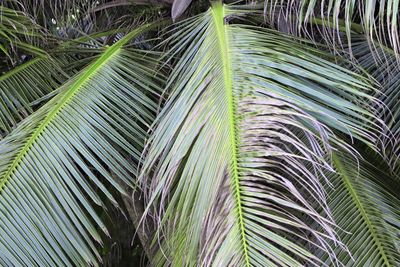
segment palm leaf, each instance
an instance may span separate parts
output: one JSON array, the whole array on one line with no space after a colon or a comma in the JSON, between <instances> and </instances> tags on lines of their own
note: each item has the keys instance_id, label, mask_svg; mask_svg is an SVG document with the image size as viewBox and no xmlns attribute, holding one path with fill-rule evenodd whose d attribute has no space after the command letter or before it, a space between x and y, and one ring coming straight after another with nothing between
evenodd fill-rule
<instances>
[{"instance_id":1,"label":"palm leaf","mask_svg":"<svg viewBox=\"0 0 400 267\"><path fill-rule=\"evenodd\" d=\"M273 31L242 25L230 25L225 22L242 14L239 8L230 8L216 3L209 11L185 22L173 33L171 39L176 42L171 55L183 54L174 69L169 82L172 92L164 108L157 118L156 127L149 143L142 174L142 183L148 205L148 211L160 227L157 235L162 247L153 263L157 266L194 266L298 266L304 264L320 266L321 262L313 251L323 250L335 258L331 241L338 244L323 187L318 178L320 172L331 167L324 157L329 156L332 145L344 146L330 129L350 134L371 145L376 141L374 117L368 107L375 100L368 95L370 88L364 79L314 55L323 53L309 48L305 49L296 41ZM307 246L298 246L298 239L308 242Z\"/></svg>"},{"instance_id":2,"label":"palm leaf","mask_svg":"<svg viewBox=\"0 0 400 267\"><path fill-rule=\"evenodd\" d=\"M144 140L146 126L152 122L156 105L152 99L158 88L153 78L154 71L148 68L148 62L154 62L154 58L136 50L122 48L131 38L145 30L147 25L128 34L121 40L105 50L101 57L63 85L49 102L22 122L13 132L0 142L0 257L3 264L17 266L77 266L98 265L99 255L94 242L101 242L97 228L108 233L91 204L102 205L105 196L115 205L119 205L108 190L108 184L124 194L121 183L131 187L136 169L124 156L128 154L138 160ZM111 171L116 177L110 176Z\"/></svg>"},{"instance_id":3,"label":"palm leaf","mask_svg":"<svg viewBox=\"0 0 400 267\"><path fill-rule=\"evenodd\" d=\"M46 52L33 44L37 42L42 39L40 28L35 22L24 13L7 7L1 4L0 9L0 51L8 57L14 63L14 57L15 49L19 49L24 51L31 55L42 56L46 56Z\"/></svg>"},{"instance_id":4,"label":"palm leaf","mask_svg":"<svg viewBox=\"0 0 400 267\"><path fill-rule=\"evenodd\" d=\"M265 0L266 10L268 11L267 16L281 13L294 22L299 29L307 29L307 24L317 18L324 27L330 28L332 27L338 30L344 29L349 40L352 33L353 23L359 23L363 31L370 39L382 44L392 47L397 54L400 50L400 43L398 26L399 20L399 8L400 2L395 0L363 0L357 1L353 0L349 1L336 0L322 1L310 0L312 1L301 0L297 1ZM330 30L326 31L323 28L322 32L329 35L324 35L328 39L335 38L336 32Z\"/></svg>"},{"instance_id":5,"label":"palm leaf","mask_svg":"<svg viewBox=\"0 0 400 267\"><path fill-rule=\"evenodd\" d=\"M363 36L357 35L352 36L352 47L353 55L359 65L364 69L378 82L379 90L378 98L387 108L380 110L379 115L386 123L391 131L392 132L383 132L386 156L394 170L398 175L400 170L400 105L398 100L400 96L400 67L399 62L394 51L388 47L377 44L371 49L369 42Z\"/></svg>"},{"instance_id":6,"label":"palm leaf","mask_svg":"<svg viewBox=\"0 0 400 267\"><path fill-rule=\"evenodd\" d=\"M73 16L77 17L83 14L87 14L89 10L96 6L105 1L92 1L72 0L67 2L58 0L53 1L37 0L32 1L28 0L5 0L4 3L5 6L14 10L23 12L31 15L36 20L38 24L42 25L44 28L49 29L56 24L57 26L64 25L68 22L68 23L72 23L77 22L70 18ZM88 17L90 23L92 18Z\"/></svg>"},{"instance_id":7,"label":"palm leaf","mask_svg":"<svg viewBox=\"0 0 400 267\"><path fill-rule=\"evenodd\" d=\"M56 89L65 81L81 70L91 62L97 59L106 48L97 40L103 39L119 31L106 31L85 36L62 42L56 47L48 51L46 56L33 58L3 74L0 78L0 130L4 136L23 119L30 115L35 110L57 93Z\"/></svg>"},{"instance_id":8,"label":"palm leaf","mask_svg":"<svg viewBox=\"0 0 400 267\"><path fill-rule=\"evenodd\" d=\"M328 178L332 185L327 187L329 194L329 206L331 207L334 218L338 225L342 229L339 233L341 240L345 243L351 253L341 250L336 251L338 259L342 262L344 266L396 266L400 264L400 213L398 209L400 201L396 194L396 182L392 178L368 163L364 161L359 162L353 157L344 153L337 153L334 157L334 164L337 174L330 174ZM328 261L327 265L333 264Z\"/></svg>"},{"instance_id":9,"label":"palm leaf","mask_svg":"<svg viewBox=\"0 0 400 267\"><path fill-rule=\"evenodd\" d=\"M32 104L36 103L59 87L61 83L67 79L68 75L60 67L67 65L60 60L56 60L49 57L42 58L38 57L28 61L25 63L0 76L0 127L1 135L5 135L21 120L33 112Z\"/></svg>"}]
</instances>

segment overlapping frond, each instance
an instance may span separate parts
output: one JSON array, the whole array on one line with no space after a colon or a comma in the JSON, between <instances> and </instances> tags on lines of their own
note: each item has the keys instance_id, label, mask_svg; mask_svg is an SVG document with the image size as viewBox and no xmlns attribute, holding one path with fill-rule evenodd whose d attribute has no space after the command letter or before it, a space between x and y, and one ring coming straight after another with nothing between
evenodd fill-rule
<instances>
[{"instance_id":1,"label":"overlapping frond","mask_svg":"<svg viewBox=\"0 0 400 267\"><path fill-rule=\"evenodd\" d=\"M391 131L391 132L382 132L385 148L385 154L390 164L396 173L400 175L400 100L400 65L394 51L391 49L382 45L375 45L372 50L367 40L363 37L355 34L352 38L352 47L353 55L359 65L363 68L377 80L379 84L378 92L377 96L385 106L385 108L379 111L379 115L386 123Z\"/></svg>"},{"instance_id":2,"label":"overlapping frond","mask_svg":"<svg viewBox=\"0 0 400 267\"><path fill-rule=\"evenodd\" d=\"M154 78L154 70L148 67L150 62L155 62L154 58L138 50L123 48L132 38L147 28L145 26L128 34L121 40L105 50L99 58L62 86L51 100L21 123L13 132L0 142L0 260L2 264L16 266L77 266L98 265L99 255L94 242L101 242L97 228L108 233L91 204L102 205L105 198L110 200L114 205L119 205L107 188L111 186L120 192L125 193L121 183L132 187L136 168L127 160L126 156L138 159L140 155L148 125L152 122L156 106L154 99L159 90Z\"/></svg>"},{"instance_id":3,"label":"overlapping frond","mask_svg":"<svg viewBox=\"0 0 400 267\"><path fill-rule=\"evenodd\" d=\"M14 54L16 49L22 50L28 54L33 55L46 55L45 51L34 45L31 45L36 41L42 38L40 30L40 26L38 25L30 18L24 13L7 7L2 4L0 7L0 48L1 54L5 55L10 59L13 64L16 59Z\"/></svg>"},{"instance_id":4,"label":"overlapping frond","mask_svg":"<svg viewBox=\"0 0 400 267\"><path fill-rule=\"evenodd\" d=\"M267 16L276 18L280 17L286 21L290 25L295 25L296 30L305 30L306 34L310 23L316 22L323 27L317 34L321 33L328 39L335 40L339 30L345 31L349 41L355 23L360 25L359 29L370 39L378 43L392 47L397 54L400 52L399 23L399 8L400 2L393 0L349 0L339 0L319 1L313 0L265 0L265 12ZM330 31L335 28L338 31Z\"/></svg>"},{"instance_id":5,"label":"overlapping frond","mask_svg":"<svg viewBox=\"0 0 400 267\"><path fill-rule=\"evenodd\" d=\"M0 129L2 137L6 134L20 121L32 113L33 109L32 105L36 103L61 85L62 82L69 77L60 67L67 65L49 57L42 58L38 57L23 64L0 76Z\"/></svg>"},{"instance_id":6,"label":"overlapping frond","mask_svg":"<svg viewBox=\"0 0 400 267\"><path fill-rule=\"evenodd\" d=\"M64 81L73 76L82 69L101 55L105 48L99 41L121 31L116 30L97 33L62 42L56 47L48 51L47 55L30 59L0 76L0 132L2 137L9 133L12 128L16 126L18 122L25 118L56 94L56 90Z\"/></svg>"},{"instance_id":7,"label":"overlapping frond","mask_svg":"<svg viewBox=\"0 0 400 267\"><path fill-rule=\"evenodd\" d=\"M106 1L100 0L72 0L68 1L56 0L51 1L41 0L4 0L4 5L12 9L20 11L29 14L36 19L37 23L48 29L64 26L68 24L76 26L77 20L81 15L86 16L86 26L91 26L87 24L93 23L93 17L88 14L91 9Z\"/></svg>"},{"instance_id":8,"label":"overlapping frond","mask_svg":"<svg viewBox=\"0 0 400 267\"><path fill-rule=\"evenodd\" d=\"M331 169L328 159L333 145L344 147L342 141L333 134L331 129L351 135L372 146L377 141L373 113L369 108L375 100L369 94L371 89L362 78L314 55L311 48L304 49L294 40L277 32L243 25L230 25L226 22L240 11L216 3L209 11L183 23L171 37L176 43L171 53L182 55L172 74L169 83L172 92L157 120L146 155L141 178L150 212L160 227L157 237L161 244L160 252L153 263L157 266L165 266L167 262L173 266L298 266L304 264L319 266L323 264L315 255L314 251L325 251L334 259L333 246L339 246L323 186L319 179L320 174ZM304 240L308 246L298 245L297 240Z\"/></svg>"},{"instance_id":9,"label":"overlapping frond","mask_svg":"<svg viewBox=\"0 0 400 267\"><path fill-rule=\"evenodd\" d=\"M341 229L338 232L341 239L349 250L350 254L343 250L337 250L336 254L338 258L344 266L398 266L400 262L400 213L398 208L400 204L400 201L397 195L398 191L398 182L381 170L364 161L359 162L353 157L345 153L337 153L334 157L334 165L336 172L328 175L328 178L332 185L326 187L329 193L329 204L336 222ZM328 260L326 263L330 266L332 263Z\"/></svg>"}]
</instances>

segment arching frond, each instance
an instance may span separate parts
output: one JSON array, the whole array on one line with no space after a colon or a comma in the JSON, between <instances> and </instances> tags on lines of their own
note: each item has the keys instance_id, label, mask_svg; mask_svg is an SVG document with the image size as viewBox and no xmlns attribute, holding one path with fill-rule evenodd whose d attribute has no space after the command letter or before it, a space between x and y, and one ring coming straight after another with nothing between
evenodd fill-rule
<instances>
[{"instance_id":1,"label":"arching frond","mask_svg":"<svg viewBox=\"0 0 400 267\"><path fill-rule=\"evenodd\" d=\"M328 204L332 210L333 216L336 222L341 229L338 232L341 239L350 251L350 254L342 250L336 250L337 256L344 266L396 266L400 264L400 213L398 208L400 204L400 200L397 195L400 184L382 171L364 161L358 162L350 155L343 153L339 153L334 156L334 165L337 172L329 174L328 178L332 185L327 187L329 198ZM328 259L327 265L331 266L332 264Z\"/></svg>"},{"instance_id":2,"label":"arching frond","mask_svg":"<svg viewBox=\"0 0 400 267\"><path fill-rule=\"evenodd\" d=\"M326 169L331 169L329 162L325 160L330 154L333 145L343 147L342 141L332 133L332 129L351 135L373 146L376 136L373 113L368 109L374 100L369 94L370 89L363 78L313 55L312 48L304 49L297 41L273 31L243 25L227 24L238 15L243 15L238 8L232 9L216 2L209 11L185 22L171 37L176 43L171 53L183 55L174 68L169 84L172 88L172 92L156 123L143 166L142 183L151 215L155 217L160 229L157 236L161 244L161 250L154 261L155 266L228 266L299 266L304 264L318 266L322 264L314 252L322 249L334 258L332 242L339 246L323 187L318 177ZM297 239L306 241L307 246L299 246Z\"/></svg>"},{"instance_id":3,"label":"arching frond","mask_svg":"<svg viewBox=\"0 0 400 267\"><path fill-rule=\"evenodd\" d=\"M98 265L99 255L94 242L101 242L97 229L102 229L107 235L107 231L91 204L103 205L104 196L117 206L117 202L107 189L107 184L124 194L121 183L132 187L136 169L124 156L139 158L146 133L147 127L152 122L156 106L154 98L159 89L154 80L154 71L148 67L149 62L154 62L154 58L138 50L122 48L127 42L147 28L144 26L128 34L108 49L93 63L63 85L49 102L25 120L10 134L0 142L0 260L2 264L16 266L79 266Z\"/></svg>"},{"instance_id":4,"label":"arching frond","mask_svg":"<svg viewBox=\"0 0 400 267\"><path fill-rule=\"evenodd\" d=\"M0 7L0 55L5 54L14 64L14 50L17 48L31 55L35 55L42 56L46 54L45 51L36 46L31 44L36 40L42 38L40 34L40 27L31 19L24 13L20 11L15 10L8 8L2 4Z\"/></svg>"},{"instance_id":5,"label":"arching frond","mask_svg":"<svg viewBox=\"0 0 400 267\"><path fill-rule=\"evenodd\" d=\"M97 59L106 48L102 41L115 34L128 31L124 29L119 30L101 32L89 35L82 36L78 38L60 42L58 46L47 51L47 55L30 59L0 76L0 132L2 137L9 133L12 128L38 108L49 100L57 93L56 91L64 81L73 76L91 62Z\"/></svg>"},{"instance_id":6,"label":"arching frond","mask_svg":"<svg viewBox=\"0 0 400 267\"><path fill-rule=\"evenodd\" d=\"M9 132L18 122L33 112L32 104L34 104L60 86L62 82L66 80L69 76L60 67L65 64L48 57L42 58L40 57L30 60L23 64L0 76L0 127L1 135L3 136Z\"/></svg>"},{"instance_id":7,"label":"arching frond","mask_svg":"<svg viewBox=\"0 0 400 267\"><path fill-rule=\"evenodd\" d=\"M51 1L41 0L5 0L4 5L12 9L24 12L24 13L29 14L36 19L37 23L48 29L63 26L67 24L77 24L77 18L83 15L87 17L87 22L88 24L92 23L93 19L88 13L89 10L106 1L103 0L72 0L68 1L56 0Z\"/></svg>"},{"instance_id":8,"label":"arching frond","mask_svg":"<svg viewBox=\"0 0 400 267\"><path fill-rule=\"evenodd\" d=\"M299 0L265 0L266 12L267 16L280 16L296 25L298 29L308 28L308 23L317 19L319 24L327 28L345 31L349 40L355 23L360 25L362 30L371 40L392 47L397 54L400 52L399 23L400 18L399 13L399 8L400 2L391 0L351 0L349 1L339 0L319 1ZM328 38L326 34L330 34L333 39L338 32L322 29L321 32Z\"/></svg>"},{"instance_id":9,"label":"arching frond","mask_svg":"<svg viewBox=\"0 0 400 267\"><path fill-rule=\"evenodd\" d=\"M352 47L353 55L359 65L367 71L375 79L379 82L379 90L377 96L385 106L385 108L379 111L379 115L386 123L391 131L392 132L383 132L385 148L385 154L394 170L398 174L400 174L400 88L400 65L394 51L391 49L382 45L376 45L372 50L368 41L363 37L355 34L352 38Z\"/></svg>"}]
</instances>

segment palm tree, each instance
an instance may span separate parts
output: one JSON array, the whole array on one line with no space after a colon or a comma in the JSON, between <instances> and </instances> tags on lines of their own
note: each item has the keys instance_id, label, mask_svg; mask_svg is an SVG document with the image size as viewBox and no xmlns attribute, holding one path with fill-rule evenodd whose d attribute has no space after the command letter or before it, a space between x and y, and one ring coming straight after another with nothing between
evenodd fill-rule
<instances>
[{"instance_id":1,"label":"palm tree","mask_svg":"<svg viewBox=\"0 0 400 267\"><path fill-rule=\"evenodd\" d=\"M399 69L398 2L390 0L339 1L272 0L228 3L201 1L50 1L8 0L1 5L0 47L1 53L0 101L0 263L5 266L70 266L105 265L100 248L110 237L109 227L100 213L111 205L129 214L150 266L400 266L400 178Z\"/></svg>"}]
</instances>

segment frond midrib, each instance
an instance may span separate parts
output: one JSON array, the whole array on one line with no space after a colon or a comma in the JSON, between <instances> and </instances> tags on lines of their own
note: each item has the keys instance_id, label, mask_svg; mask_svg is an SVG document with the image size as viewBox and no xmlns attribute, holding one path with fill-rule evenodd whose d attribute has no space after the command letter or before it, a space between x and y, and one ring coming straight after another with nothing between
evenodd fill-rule
<instances>
[{"instance_id":1,"label":"frond midrib","mask_svg":"<svg viewBox=\"0 0 400 267\"><path fill-rule=\"evenodd\" d=\"M350 180L351 180L348 173L344 167L336 154L333 154L332 157L334 163L337 169L339 174L342 178L345 185L356 205L358 210L363 218L367 225L368 231L370 232L371 236L374 241L374 243L378 249L380 255L381 255L385 265L390 267L391 265L388 258L379 239L376 231L371 221L357 192L354 188Z\"/></svg>"},{"instance_id":2,"label":"frond midrib","mask_svg":"<svg viewBox=\"0 0 400 267\"><path fill-rule=\"evenodd\" d=\"M0 76L0 83L12 76L26 69L32 65L36 63L41 60L45 59L45 57L37 57L35 58L30 60L16 67Z\"/></svg>"},{"instance_id":3,"label":"frond midrib","mask_svg":"<svg viewBox=\"0 0 400 267\"><path fill-rule=\"evenodd\" d=\"M82 73L76 81L72 83L68 90L62 97L58 103L54 106L52 110L35 130L16 156L5 174L0 179L0 193L25 156L29 151L37 139L54 119L57 115L64 107L67 104L71 101L76 93L81 89L83 84L89 80L100 68L116 55L117 55L123 45L124 45L136 35L150 26L147 24L131 32L119 41L105 50L105 52L86 70Z\"/></svg>"},{"instance_id":4,"label":"frond midrib","mask_svg":"<svg viewBox=\"0 0 400 267\"><path fill-rule=\"evenodd\" d=\"M225 11L222 2L218 1L213 3L212 14L215 27L220 48L220 54L223 66L224 84L228 101L229 126L231 151L232 155L232 173L233 179L232 183L234 190L237 210L239 229L240 231L246 266L250 266L248 251L248 246L245 231L243 211L243 207L241 199L241 194L238 170L238 164L237 119L236 112L237 106L233 92L231 61L229 56L228 45L226 33L226 28L224 24Z\"/></svg>"}]
</instances>

